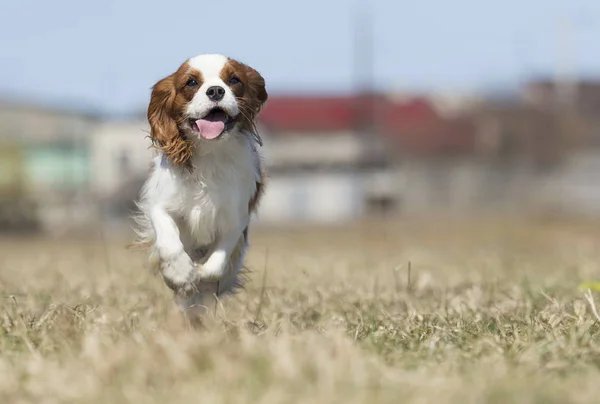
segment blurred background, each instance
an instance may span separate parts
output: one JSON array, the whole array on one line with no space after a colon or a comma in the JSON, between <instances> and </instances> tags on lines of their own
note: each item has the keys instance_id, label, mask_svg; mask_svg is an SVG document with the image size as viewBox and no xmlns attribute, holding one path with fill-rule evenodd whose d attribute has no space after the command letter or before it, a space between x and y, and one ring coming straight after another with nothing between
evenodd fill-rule
<instances>
[{"instance_id":1,"label":"blurred background","mask_svg":"<svg viewBox=\"0 0 600 404\"><path fill-rule=\"evenodd\" d=\"M203 1L107 0L99 2L22 0L5 3L0 14L0 226L3 231L59 235L92 229L127 230L134 201L148 172L151 153L145 116L151 86L189 57L202 53L223 53L255 67L266 79L270 98L259 121L270 182L256 221L265 226L288 226L294 224L336 225L379 218L486 214L599 216L600 212L600 68L600 3L596 0L545 0L486 2L473 0L402 2L387 0L308 0L285 4L276 0L212 2Z\"/></svg>"}]
</instances>

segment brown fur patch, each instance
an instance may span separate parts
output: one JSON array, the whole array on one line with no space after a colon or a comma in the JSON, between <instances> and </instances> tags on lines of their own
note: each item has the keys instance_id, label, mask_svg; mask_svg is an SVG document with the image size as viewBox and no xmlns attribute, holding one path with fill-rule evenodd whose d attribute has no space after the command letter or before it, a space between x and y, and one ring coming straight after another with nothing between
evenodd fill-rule
<instances>
[{"instance_id":1,"label":"brown fur patch","mask_svg":"<svg viewBox=\"0 0 600 404\"><path fill-rule=\"evenodd\" d=\"M239 120L241 127L258 135L255 124L257 115L268 98L264 78L254 69L231 58L221 72L220 77L230 88L236 97L241 115ZM239 83L232 84L230 81L234 77L239 79Z\"/></svg>"},{"instance_id":2,"label":"brown fur patch","mask_svg":"<svg viewBox=\"0 0 600 404\"><path fill-rule=\"evenodd\" d=\"M151 128L150 136L154 146L163 151L167 156L174 166L190 168L190 160L194 152L194 143L185 137L180 127L185 118L183 113L188 102L192 99L202 82L202 78L200 73L191 69L185 62L176 72L156 83L153 87L147 115ZM199 85L191 88L185 84L191 79L195 79Z\"/></svg>"}]
</instances>

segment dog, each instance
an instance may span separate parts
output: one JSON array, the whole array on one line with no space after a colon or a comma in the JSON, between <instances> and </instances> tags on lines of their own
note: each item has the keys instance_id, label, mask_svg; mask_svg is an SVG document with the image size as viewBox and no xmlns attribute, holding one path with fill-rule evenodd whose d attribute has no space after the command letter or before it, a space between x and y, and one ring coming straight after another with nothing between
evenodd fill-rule
<instances>
[{"instance_id":1,"label":"dog","mask_svg":"<svg viewBox=\"0 0 600 404\"><path fill-rule=\"evenodd\" d=\"M268 97L264 78L253 68L234 59L218 54L203 54L188 59L173 73L157 82L152 88L147 117L150 127L150 139L158 154L153 159L149 175L142 187L137 205L139 212L134 218L136 238L135 244L147 247L150 266L160 273L166 285L173 291L177 305L186 312L193 308L206 309L210 298L230 294L243 285L242 269L248 243L250 221L264 192L266 177L261 156L257 148L263 144L256 127L256 119Z\"/></svg>"}]
</instances>

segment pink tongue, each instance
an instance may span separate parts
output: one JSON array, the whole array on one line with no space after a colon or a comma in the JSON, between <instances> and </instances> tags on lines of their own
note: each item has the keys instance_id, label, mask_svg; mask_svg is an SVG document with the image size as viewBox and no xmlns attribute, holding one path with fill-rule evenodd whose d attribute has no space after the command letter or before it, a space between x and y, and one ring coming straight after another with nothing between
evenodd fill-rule
<instances>
[{"instance_id":1,"label":"pink tongue","mask_svg":"<svg viewBox=\"0 0 600 404\"><path fill-rule=\"evenodd\" d=\"M225 123L221 121L211 121L203 119L195 120L200 136L208 140L215 139L223 132L225 127Z\"/></svg>"}]
</instances>

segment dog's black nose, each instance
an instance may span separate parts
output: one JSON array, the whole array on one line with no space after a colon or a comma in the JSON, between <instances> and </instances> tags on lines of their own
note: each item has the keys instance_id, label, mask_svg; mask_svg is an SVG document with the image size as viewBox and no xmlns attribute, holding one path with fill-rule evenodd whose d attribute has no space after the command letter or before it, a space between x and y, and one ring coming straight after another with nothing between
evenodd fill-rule
<instances>
[{"instance_id":1,"label":"dog's black nose","mask_svg":"<svg viewBox=\"0 0 600 404\"><path fill-rule=\"evenodd\" d=\"M219 86L211 86L206 92L206 94L210 100L215 101L219 101L223 98L225 94L225 90L223 87Z\"/></svg>"}]
</instances>

